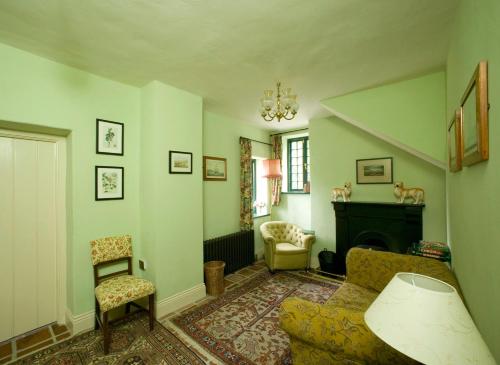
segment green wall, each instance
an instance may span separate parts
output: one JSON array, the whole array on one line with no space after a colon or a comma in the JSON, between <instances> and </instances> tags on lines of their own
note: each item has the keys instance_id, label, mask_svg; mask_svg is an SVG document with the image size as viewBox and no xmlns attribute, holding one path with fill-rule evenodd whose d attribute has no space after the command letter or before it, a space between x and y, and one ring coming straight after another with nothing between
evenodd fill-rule
<instances>
[{"instance_id":1,"label":"green wall","mask_svg":"<svg viewBox=\"0 0 500 365\"><path fill-rule=\"evenodd\" d=\"M445 101L445 72L438 72L413 79L386 85L324 100L322 104L331 110L341 113L374 130L382 133L412 148L424 153L437 160L444 161L446 151L444 142L446 133L444 99Z\"/></svg>"},{"instance_id":2,"label":"green wall","mask_svg":"<svg viewBox=\"0 0 500 365\"><path fill-rule=\"evenodd\" d=\"M68 179L67 194L68 210L67 295L69 309L76 315L94 309L92 267L90 259L90 240L104 236L130 233L133 237L135 255L140 254L139 215L139 117L139 89L115 82L53 62L13 48L0 44L0 121L15 122L69 130L68 145ZM125 200L95 202L94 197L94 165L124 166L125 170ZM95 118L101 118L125 123L125 154L121 157L95 154Z\"/></svg>"},{"instance_id":3,"label":"green wall","mask_svg":"<svg viewBox=\"0 0 500 365\"><path fill-rule=\"evenodd\" d=\"M239 140L240 136L264 142L269 143L269 132L231 118L205 111L203 115L203 155L227 158L227 181L223 182L213 181L203 181L203 235L204 239L212 238L239 231L240 195L240 149ZM270 217L263 217L254 220L255 234L255 250L257 254L263 251L263 243L258 227ZM270 146L258 143L252 142L252 155L259 157L270 157Z\"/></svg>"},{"instance_id":4,"label":"green wall","mask_svg":"<svg viewBox=\"0 0 500 365\"><path fill-rule=\"evenodd\" d=\"M489 161L465 168L460 172L447 174L450 234L454 268L464 294L466 302L473 318L495 358L500 363L500 225L500 196L497 192L500 180L500 114L499 110L500 94L500 2L496 0L462 0L457 13L457 17L447 62L447 115L449 120L457 107L477 64L481 60L489 60L489 101L491 105L489 112L489 131L490 153Z\"/></svg>"},{"instance_id":5,"label":"green wall","mask_svg":"<svg viewBox=\"0 0 500 365\"><path fill-rule=\"evenodd\" d=\"M423 215L424 225L424 239L446 241L445 177L445 172L441 169L401 150L335 117L311 120L309 127L309 134L311 142L311 215L312 229L316 232L317 242L314 246L312 258L317 261L317 253L325 247L335 252L335 217L331 201L331 188L341 186L347 181L351 181L353 188L351 201L380 201L395 202L392 184L356 185L356 159L383 157L393 157L393 177L395 181L402 181L408 186L417 186L425 189L425 206Z\"/></svg>"},{"instance_id":6,"label":"green wall","mask_svg":"<svg viewBox=\"0 0 500 365\"><path fill-rule=\"evenodd\" d=\"M154 280L157 290L157 301L182 291L191 288L203 282L203 259L202 242L203 238L202 181L201 169L202 163L202 101L201 97L155 81L144 87L141 91L141 217L143 256L147 263L146 274ZM168 174L169 150L189 152L193 154L192 174Z\"/></svg>"},{"instance_id":7,"label":"green wall","mask_svg":"<svg viewBox=\"0 0 500 365\"><path fill-rule=\"evenodd\" d=\"M67 295L68 307L75 316L94 309L93 281L89 241L103 236L129 234L133 237L135 273L153 278L158 290L158 301L203 282L202 250L203 230L203 188L201 176L202 140L202 98L155 81L140 89L128 86L62 65L0 44L0 57L2 68L0 75L0 127L15 128L29 131L68 134L67 209L68 228L67 241ZM124 166L125 170L125 200L95 202L94 197L94 165ZM125 126L125 156L96 155L95 150L95 118L124 122ZM188 151L193 153L193 175L169 175L168 170L168 150ZM138 258L144 258L148 265L145 273L137 269Z\"/></svg>"},{"instance_id":8,"label":"green wall","mask_svg":"<svg viewBox=\"0 0 500 365\"><path fill-rule=\"evenodd\" d=\"M279 206L274 206L272 209L272 220L280 220L296 224L304 229L311 230L311 203L310 194L289 194L283 193L281 196L281 201Z\"/></svg>"}]
</instances>

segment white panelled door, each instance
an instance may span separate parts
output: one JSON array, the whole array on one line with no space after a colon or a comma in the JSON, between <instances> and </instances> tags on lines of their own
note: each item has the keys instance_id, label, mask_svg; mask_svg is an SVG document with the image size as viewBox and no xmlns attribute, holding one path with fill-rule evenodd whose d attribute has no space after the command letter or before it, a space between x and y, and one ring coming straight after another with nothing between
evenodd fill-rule
<instances>
[{"instance_id":1,"label":"white panelled door","mask_svg":"<svg viewBox=\"0 0 500 365\"><path fill-rule=\"evenodd\" d=\"M0 310L0 342L55 321L57 317L57 274L56 270L57 258L56 180L57 176L57 154L56 143L45 141L4 137L0 136Z\"/></svg>"}]
</instances>

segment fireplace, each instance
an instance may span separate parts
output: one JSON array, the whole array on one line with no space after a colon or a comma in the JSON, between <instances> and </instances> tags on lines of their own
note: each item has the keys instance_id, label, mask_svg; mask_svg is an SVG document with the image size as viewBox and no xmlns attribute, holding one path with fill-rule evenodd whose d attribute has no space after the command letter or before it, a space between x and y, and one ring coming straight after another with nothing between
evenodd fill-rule
<instances>
[{"instance_id":1,"label":"fireplace","mask_svg":"<svg viewBox=\"0 0 500 365\"><path fill-rule=\"evenodd\" d=\"M406 253L411 244L422 239L422 211L425 206L424 204L414 205L410 204L367 202L332 202L335 211L336 231L336 253L341 256L342 267L339 267L338 274L345 274L345 258L349 249L353 247L360 247L402 253Z\"/></svg>"}]
</instances>

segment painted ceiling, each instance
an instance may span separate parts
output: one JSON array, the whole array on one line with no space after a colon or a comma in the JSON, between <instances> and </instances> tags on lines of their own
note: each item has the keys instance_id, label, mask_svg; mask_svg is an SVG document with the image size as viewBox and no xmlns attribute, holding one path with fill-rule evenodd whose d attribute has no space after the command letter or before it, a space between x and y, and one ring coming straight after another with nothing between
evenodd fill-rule
<instances>
[{"instance_id":1,"label":"painted ceiling","mask_svg":"<svg viewBox=\"0 0 500 365\"><path fill-rule=\"evenodd\" d=\"M422 74L444 68L454 12L459 0L256 0L252 1L232 0L1 0L0 5L0 42L108 78L140 87L153 80L158 80L202 96L207 110L273 129L291 129L303 126L312 118L330 114L319 105L323 99ZM264 89L274 88L277 80L297 93L301 109L293 121L267 123L261 120L259 108Z\"/></svg>"}]
</instances>

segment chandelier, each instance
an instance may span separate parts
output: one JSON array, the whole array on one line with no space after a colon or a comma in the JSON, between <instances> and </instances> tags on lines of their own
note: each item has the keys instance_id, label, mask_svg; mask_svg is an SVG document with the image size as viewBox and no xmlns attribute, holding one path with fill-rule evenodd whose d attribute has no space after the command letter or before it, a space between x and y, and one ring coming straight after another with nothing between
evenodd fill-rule
<instances>
[{"instance_id":1,"label":"chandelier","mask_svg":"<svg viewBox=\"0 0 500 365\"><path fill-rule=\"evenodd\" d=\"M262 109L261 114L264 120L270 122L276 118L279 123L281 119L290 120L294 118L299 108L299 105L296 100L297 96L291 93L291 88L287 88L283 95L281 93L281 84L278 80L277 85L277 93L275 101L272 96L273 94L273 90L264 90L264 96L261 100Z\"/></svg>"}]
</instances>

